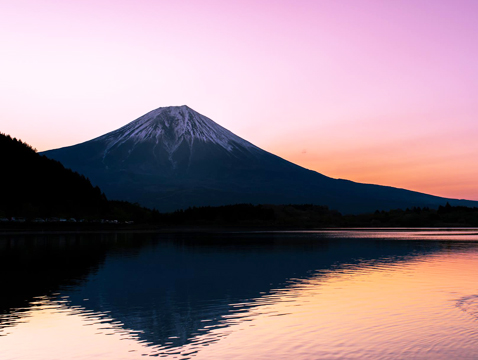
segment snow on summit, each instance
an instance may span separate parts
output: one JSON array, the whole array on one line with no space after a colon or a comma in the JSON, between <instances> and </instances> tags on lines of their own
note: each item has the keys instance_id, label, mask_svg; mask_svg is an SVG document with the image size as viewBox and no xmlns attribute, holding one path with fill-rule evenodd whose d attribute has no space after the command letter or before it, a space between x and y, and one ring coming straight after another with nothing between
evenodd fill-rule
<instances>
[{"instance_id":1,"label":"snow on summit","mask_svg":"<svg viewBox=\"0 0 478 360\"><path fill-rule=\"evenodd\" d=\"M256 148L254 145L239 137L216 123L210 119L198 113L187 106L181 106L161 107L151 111L126 125L116 130L95 139L92 141L105 141L107 144L104 155L106 155L111 148L119 146L128 141L132 140L135 144L146 141L153 141L163 146L167 152L171 154L185 141L191 149L195 141L200 141L212 143L219 145L230 152L235 147Z\"/></svg>"}]
</instances>

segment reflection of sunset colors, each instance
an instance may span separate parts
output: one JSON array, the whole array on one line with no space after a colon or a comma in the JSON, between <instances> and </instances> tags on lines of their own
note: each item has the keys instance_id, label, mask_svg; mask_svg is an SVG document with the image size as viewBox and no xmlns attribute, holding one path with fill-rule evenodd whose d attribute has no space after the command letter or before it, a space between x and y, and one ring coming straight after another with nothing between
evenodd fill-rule
<instances>
[{"instance_id":1,"label":"reflection of sunset colors","mask_svg":"<svg viewBox=\"0 0 478 360\"><path fill-rule=\"evenodd\" d=\"M422 257L403 264L378 263L363 267L355 266L319 275L315 278L300 282L271 296L273 303L252 311L251 321L242 323L229 329L230 334L214 345L199 352L197 359L225 358L238 360L247 358L262 359L371 359L401 359L412 358L435 359L469 358L478 340L476 325L478 318L478 297L476 283L470 276L475 270L478 257L476 252L458 254L443 254Z\"/></svg>"},{"instance_id":2,"label":"reflection of sunset colors","mask_svg":"<svg viewBox=\"0 0 478 360\"><path fill-rule=\"evenodd\" d=\"M34 311L26 313L27 317L25 323L21 323L3 335L8 335L8 343L2 345L2 359L18 359L19 349L23 349L21 355L23 359L41 360L64 359L129 359L140 358L145 351L145 346L138 342L133 334L120 328L117 324L113 325L98 317L93 321L95 314L87 314L90 316L79 316L82 309L71 309L63 308L45 298L37 301ZM135 356L125 357L128 353L139 354ZM91 354L98 354L92 358Z\"/></svg>"},{"instance_id":3,"label":"reflection of sunset colors","mask_svg":"<svg viewBox=\"0 0 478 360\"><path fill-rule=\"evenodd\" d=\"M477 349L478 295L474 275L478 258L476 247L470 249L443 251L434 254L417 256L408 260L389 262L373 261L357 265L346 265L334 270L322 270L308 280L291 280L289 285L254 300L255 305L246 312L223 315L224 324L200 335L198 331L195 341L181 347L157 346L139 341L133 332L121 328L124 324L77 307L70 309L45 299L38 302L42 306L33 307L28 311L26 321L5 329L8 336L0 337L1 352L7 359L22 358L36 360L65 358L73 353L80 359L141 359L143 354L157 356L169 355L171 359L337 359L401 359L412 358L435 359L466 359ZM202 319L207 323L211 319Z\"/></svg>"},{"instance_id":4,"label":"reflection of sunset colors","mask_svg":"<svg viewBox=\"0 0 478 360\"><path fill-rule=\"evenodd\" d=\"M143 0L62 2L20 0L0 3L0 40L2 44L0 95L2 99L0 130L27 141L41 151L81 142L113 130L157 107L186 104L262 148L301 165L329 176L407 188L442 196L477 199L478 113L478 64L478 24L476 20L478 2L470 0L340 1L226 1L208 0L168 2Z\"/></svg>"}]
</instances>

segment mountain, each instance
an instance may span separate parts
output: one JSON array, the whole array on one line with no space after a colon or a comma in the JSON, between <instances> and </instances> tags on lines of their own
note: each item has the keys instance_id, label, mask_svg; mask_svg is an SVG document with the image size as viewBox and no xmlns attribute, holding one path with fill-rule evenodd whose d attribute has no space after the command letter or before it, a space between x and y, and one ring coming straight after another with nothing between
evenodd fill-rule
<instances>
[{"instance_id":1,"label":"mountain","mask_svg":"<svg viewBox=\"0 0 478 360\"><path fill-rule=\"evenodd\" d=\"M116 130L89 141L72 146L47 151L43 154L86 176L103 190L109 198L137 202L144 206L156 208L161 211L168 211L195 206L214 206L238 203L268 203L272 204L307 203L325 205L345 213L355 213L418 206L438 207L449 202L453 205L477 206L478 202L442 198L406 190L383 186L356 183L351 181L330 178L314 171L308 170L261 149L186 106L158 108Z\"/></svg>"}]
</instances>

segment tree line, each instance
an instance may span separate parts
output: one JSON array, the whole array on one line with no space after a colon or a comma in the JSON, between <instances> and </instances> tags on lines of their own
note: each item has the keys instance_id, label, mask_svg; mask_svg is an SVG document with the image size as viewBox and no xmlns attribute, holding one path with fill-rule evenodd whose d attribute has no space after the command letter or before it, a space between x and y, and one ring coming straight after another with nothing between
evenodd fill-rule
<instances>
[{"instance_id":1,"label":"tree line","mask_svg":"<svg viewBox=\"0 0 478 360\"><path fill-rule=\"evenodd\" d=\"M109 201L99 187L93 186L88 178L65 167L59 162L40 155L29 145L16 138L0 133L0 151L2 172L0 178L0 184L2 191L0 199L0 218L23 217L27 219L57 217L84 219L91 222L106 219L122 221L132 221L138 224L146 224L156 227L259 227L294 228L351 227L397 227L478 226L478 208L454 207L447 203L437 209L414 207L403 210L378 211L368 214L344 215L327 207L312 204L268 205L241 204L211 207L194 207L169 213L163 213L124 201Z\"/></svg>"}]
</instances>

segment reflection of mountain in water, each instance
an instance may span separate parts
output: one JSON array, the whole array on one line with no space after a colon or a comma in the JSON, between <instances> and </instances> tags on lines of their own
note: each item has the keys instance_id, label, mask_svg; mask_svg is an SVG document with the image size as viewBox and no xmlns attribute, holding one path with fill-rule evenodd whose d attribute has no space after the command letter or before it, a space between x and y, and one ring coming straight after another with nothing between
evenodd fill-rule
<instances>
[{"instance_id":1,"label":"reflection of mountain in water","mask_svg":"<svg viewBox=\"0 0 478 360\"><path fill-rule=\"evenodd\" d=\"M364 240L329 239L296 235L288 237L267 235L267 236L224 238L203 238L177 237L155 243L149 243L136 256L131 256L126 252L107 258L102 268L81 286L63 294L69 295L72 305L81 305L97 312L108 312L108 316L123 323L125 328L143 332L138 335L143 341L156 345L178 346L196 340L199 334L204 334L218 326L224 326L229 323L228 318L256 304L256 299L263 297L275 289L286 287L291 279L311 277L318 270L339 267L343 265L372 260L393 261L414 254L438 249L438 243L427 243L426 249L419 243ZM243 306L233 306L239 303Z\"/></svg>"},{"instance_id":2,"label":"reflection of mountain in water","mask_svg":"<svg viewBox=\"0 0 478 360\"><path fill-rule=\"evenodd\" d=\"M18 241L14 239L0 239L0 254L3 290L7 295L0 303L0 311L18 314L18 309L34 297L59 292L61 296L68 296L72 306L81 306L87 310L108 315L109 320L123 322L123 328L139 331L139 338L150 345L172 347L194 342L217 327L229 325L229 319L258 304L276 290L289 286L294 280L316 276L318 270L333 270L350 264L399 261L410 257L440 250L445 243L436 241L390 241L373 239L338 239L309 234L218 235L214 236L130 234L97 235L33 237Z\"/></svg>"}]
</instances>

